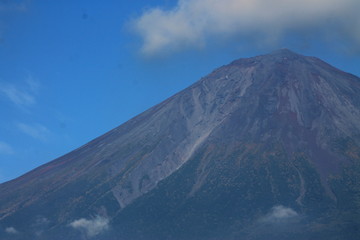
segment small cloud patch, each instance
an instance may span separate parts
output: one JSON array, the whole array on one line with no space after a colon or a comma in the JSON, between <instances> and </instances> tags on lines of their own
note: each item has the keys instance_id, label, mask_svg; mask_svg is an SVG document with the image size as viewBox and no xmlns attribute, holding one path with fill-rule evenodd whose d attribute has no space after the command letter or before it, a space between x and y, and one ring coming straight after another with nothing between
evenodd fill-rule
<instances>
[{"instance_id":1,"label":"small cloud patch","mask_svg":"<svg viewBox=\"0 0 360 240\"><path fill-rule=\"evenodd\" d=\"M7 227L5 230L6 233L11 234L18 234L19 232L13 227Z\"/></svg>"},{"instance_id":2,"label":"small cloud patch","mask_svg":"<svg viewBox=\"0 0 360 240\"><path fill-rule=\"evenodd\" d=\"M70 223L70 226L75 229L80 230L85 232L88 237L93 237L109 229L109 220L110 219L99 216L97 216L93 219L88 219L82 218L74 221Z\"/></svg>"},{"instance_id":3,"label":"small cloud patch","mask_svg":"<svg viewBox=\"0 0 360 240\"><path fill-rule=\"evenodd\" d=\"M299 215L296 211L291 208L290 208L281 205L275 206L274 206L268 214L260 220L263 222L273 223L280 222L298 217Z\"/></svg>"}]
</instances>

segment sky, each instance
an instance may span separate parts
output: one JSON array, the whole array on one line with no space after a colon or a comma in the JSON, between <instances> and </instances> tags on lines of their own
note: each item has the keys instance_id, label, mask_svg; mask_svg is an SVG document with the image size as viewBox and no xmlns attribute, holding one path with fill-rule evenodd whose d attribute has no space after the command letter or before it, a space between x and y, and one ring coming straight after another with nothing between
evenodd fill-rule
<instances>
[{"instance_id":1,"label":"sky","mask_svg":"<svg viewBox=\"0 0 360 240\"><path fill-rule=\"evenodd\" d=\"M345 71L360 76L360 1L356 0L148 0L123 1L71 0L58 1L39 0L0 0L0 183L13 179L39 166L73 150L123 123L195 82L215 69L236 59L268 53L280 48L287 48L304 55L316 56Z\"/></svg>"}]
</instances>

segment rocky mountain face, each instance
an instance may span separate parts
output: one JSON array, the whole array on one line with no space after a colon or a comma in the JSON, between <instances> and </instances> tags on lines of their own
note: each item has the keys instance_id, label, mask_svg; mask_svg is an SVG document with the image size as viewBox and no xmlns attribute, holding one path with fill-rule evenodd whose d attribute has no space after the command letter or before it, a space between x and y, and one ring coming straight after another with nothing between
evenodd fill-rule
<instances>
[{"instance_id":1,"label":"rocky mountain face","mask_svg":"<svg viewBox=\"0 0 360 240\"><path fill-rule=\"evenodd\" d=\"M87 144L14 180L0 185L0 239L29 239L58 240L62 239L137 240L233 240L237 239L252 240L279 239L306 240L310 239L339 240L360 238L360 78L341 71L314 57L307 57L282 49L267 55L238 60L217 69L188 88Z\"/></svg>"}]
</instances>

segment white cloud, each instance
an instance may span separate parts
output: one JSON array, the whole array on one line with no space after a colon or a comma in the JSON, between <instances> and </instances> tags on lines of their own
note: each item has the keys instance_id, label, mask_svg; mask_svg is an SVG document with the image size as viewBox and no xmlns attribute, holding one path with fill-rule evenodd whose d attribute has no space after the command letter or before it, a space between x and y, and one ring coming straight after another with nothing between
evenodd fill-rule
<instances>
[{"instance_id":1,"label":"white cloud","mask_svg":"<svg viewBox=\"0 0 360 240\"><path fill-rule=\"evenodd\" d=\"M108 229L109 227L109 219L99 216L97 216L93 219L88 219L82 218L74 221L70 223L71 224L69 225L75 229L86 231L85 232L88 237L93 237Z\"/></svg>"},{"instance_id":2,"label":"white cloud","mask_svg":"<svg viewBox=\"0 0 360 240\"><path fill-rule=\"evenodd\" d=\"M5 154L9 155L14 153L13 148L8 144L4 142L0 141L0 154Z\"/></svg>"},{"instance_id":3,"label":"white cloud","mask_svg":"<svg viewBox=\"0 0 360 240\"><path fill-rule=\"evenodd\" d=\"M19 232L13 227L7 227L5 230L6 233L11 234L18 234Z\"/></svg>"},{"instance_id":4,"label":"white cloud","mask_svg":"<svg viewBox=\"0 0 360 240\"><path fill-rule=\"evenodd\" d=\"M16 84L18 85L12 84L0 83L0 94L1 94L8 98L10 101L16 105L24 107L24 106L28 106L32 105L36 103L36 96L38 93L40 86L39 82L35 80L30 76L29 75L27 79L26 79L24 84Z\"/></svg>"},{"instance_id":5,"label":"white cloud","mask_svg":"<svg viewBox=\"0 0 360 240\"><path fill-rule=\"evenodd\" d=\"M40 124L33 124L17 123L17 128L24 133L36 139L44 141L46 140L50 132L46 127Z\"/></svg>"},{"instance_id":6,"label":"white cloud","mask_svg":"<svg viewBox=\"0 0 360 240\"><path fill-rule=\"evenodd\" d=\"M269 223L276 222L280 222L284 220L287 220L295 218L299 216L299 214L294 210L290 208L280 205L276 206L274 206L271 210L266 216L261 219L262 222L271 222Z\"/></svg>"},{"instance_id":7,"label":"white cloud","mask_svg":"<svg viewBox=\"0 0 360 240\"><path fill-rule=\"evenodd\" d=\"M360 7L360 1L355 0L239 0L179 0L175 8L168 10L153 8L148 10L141 16L132 22L133 29L142 37L143 41L141 52L146 55L151 55L178 50L191 47L202 47L210 40L215 41L236 36L259 36L259 41L275 41L288 32L311 30L315 32L324 31L331 37L345 36L360 48L360 15L358 11Z\"/></svg>"}]
</instances>

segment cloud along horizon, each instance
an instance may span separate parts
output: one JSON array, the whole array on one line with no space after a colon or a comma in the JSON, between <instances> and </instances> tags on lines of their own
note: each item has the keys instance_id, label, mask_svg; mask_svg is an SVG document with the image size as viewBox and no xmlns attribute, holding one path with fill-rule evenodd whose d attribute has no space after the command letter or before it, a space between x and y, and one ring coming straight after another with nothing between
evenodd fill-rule
<instances>
[{"instance_id":1,"label":"cloud along horizon","mask_svg":"<svg viewBox=\"0 0 360 240\"><path fill-rule=\"evenodd\" d=\"M352 50L360 52L360 15L358 11L360 7L360 1L355 0L244 0L179 0L174 8L165 10L159 7L146 10L142 15L131 22L132 28L142 39L141 53L146 56L154 56L172 53L186 49L203 48L211 42L217 43L230 40L234 38L239 39L251 38L261 45L271 45L280 42L287 34L306 33L308 34L298 34L300 38L304 38L308 35L322 41L334 42L339 40L346 41ZM302 42L305 39L297 39Z\"/></svg>"}]
</instances>

